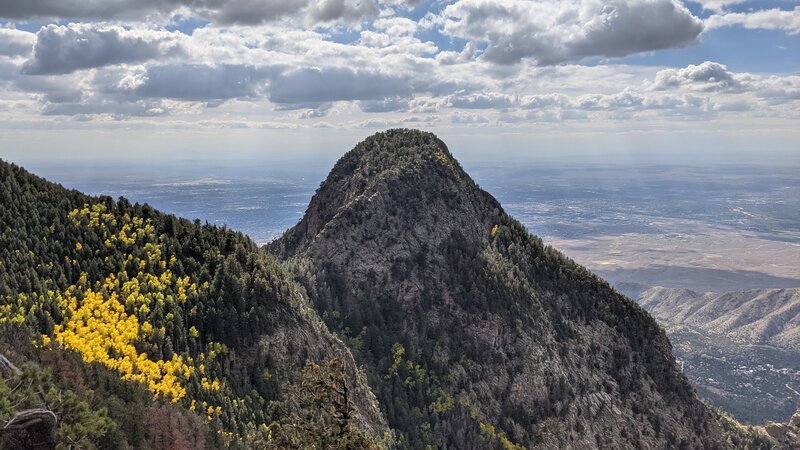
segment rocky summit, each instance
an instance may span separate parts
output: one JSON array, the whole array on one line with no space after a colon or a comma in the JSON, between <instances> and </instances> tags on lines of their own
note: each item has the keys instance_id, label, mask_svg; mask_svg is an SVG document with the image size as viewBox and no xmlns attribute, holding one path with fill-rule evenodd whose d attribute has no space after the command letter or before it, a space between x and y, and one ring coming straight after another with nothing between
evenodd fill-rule
<instances>
[{"instance_id":1,"label":"rocky summit","mask_svg":"<svg viewBox=\"0 0 800 450\"><path fill-rule=\"evenodd\" d=\"M691 385L676 366L667 336L648 313L593 274L541 241L503 211L503 207L468 176L442 141L430 133L400 129L372 135L342 157L313 197L303 219L278 240L267 246L267 251L290 262L327 325L345 338L363 367L400 446L410 448L573 448L710 448L724 446L724 433L713 413L698 400Z\"/></svg>"}]
</instances>

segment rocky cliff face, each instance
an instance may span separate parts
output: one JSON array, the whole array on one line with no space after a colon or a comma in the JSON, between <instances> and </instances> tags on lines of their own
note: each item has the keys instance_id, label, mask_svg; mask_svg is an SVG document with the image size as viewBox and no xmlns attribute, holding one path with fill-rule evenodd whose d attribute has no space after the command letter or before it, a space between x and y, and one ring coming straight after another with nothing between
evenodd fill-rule
<instances>
[{"instance_id":1,"label":"rocky cliff face","mask_svg":"<svg viewBox=\"0 0 800 450\"><path fill-rule=\"evenodd\" d=\"M291 262L324 320L347 339L359 362L366 367L369 379L401 447L480 448L556 447L565 448L697 448L722 446L722 436L712 416L675 365L668 338L645 311L585 269L548 246L507 215L497 201L473 182L439 139L432 134L409 130L392 130L367 138L341 159L314 196L302 221L266 250Z\"/></svg>"}]
</instances>

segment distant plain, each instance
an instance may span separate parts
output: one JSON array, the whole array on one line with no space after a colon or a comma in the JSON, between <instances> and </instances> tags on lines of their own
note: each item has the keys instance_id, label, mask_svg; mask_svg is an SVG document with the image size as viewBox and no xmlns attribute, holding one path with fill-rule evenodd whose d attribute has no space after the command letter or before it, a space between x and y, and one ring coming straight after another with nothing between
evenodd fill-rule
<instances>
[{"instance_id":1,"label":"distant plain","mask_svg":"<svg viewBox=\"0 0 800 450\"><path fill-rule=\"evenodd\" d=\"M503 204L509 213L550 244L615 283L626 285L681 287L699 291L727 291L800 286L800 170L800 166L709 163L695 165L652 162L579 163L562 161L461 161L467 171ZM315 190L333 164L335 157L323 157L312 163L298 164L289 160L252 162L224 161L175 161L144 166L62 165L37 164L29 169L50 179L88 193L123 196L190 219L196 218L240 231L262 244L275 238L298 221Z\"/></svg>"}]
</instances>

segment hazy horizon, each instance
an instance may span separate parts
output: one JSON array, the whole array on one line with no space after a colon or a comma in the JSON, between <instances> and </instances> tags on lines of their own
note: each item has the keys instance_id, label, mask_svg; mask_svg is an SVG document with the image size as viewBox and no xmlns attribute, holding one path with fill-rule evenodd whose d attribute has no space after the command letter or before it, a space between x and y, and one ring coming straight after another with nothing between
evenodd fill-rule
<instances>
[{"instance_id":1,"label":"hazy horizon","mask_svg":"<svg viewBox=\"0 0 800 450\"><path fill-rule=\"evenodd\" d=\"M663 155L632 155L620 151L615 159L565 153L533 154L517 159L501 153L492 159L457 148L450 148L467 172L533 233L611 281L713 291L800 287L800 272L797 268L800 249L800 181L796 176L800 165L791 158L775 161L749 154L744 160L694 157L681 160ZM106 160L74 161L70 164L15 161L42 177L93 195L121 196L191 220L195 218L242 232L261 244L278 237L301 218L309 201L340 155L332 150L313 159L293 154L270 160L268 155L251 159L158 159L136 165Z\"/></svg>"}]
</instances>

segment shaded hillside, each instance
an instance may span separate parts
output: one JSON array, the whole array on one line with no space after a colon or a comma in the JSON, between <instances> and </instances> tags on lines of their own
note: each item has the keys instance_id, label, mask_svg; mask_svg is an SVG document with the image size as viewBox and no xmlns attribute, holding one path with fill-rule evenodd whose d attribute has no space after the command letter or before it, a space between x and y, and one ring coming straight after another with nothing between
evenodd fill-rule
<instances>
[{"instance_id":1,"label":"shaded hillside","mask_svg":"<svg viewBox=\"0 0 800 450\"><path fill-rule=\"evenodd\" d=\"M800 288L782 289L771 289L731 292L713 292L699 293L684 289L654 287L639 294L640 303L657 317L669 323L686 325L713 334L723 336L742 344L765 344L800 353Z\"/></svg>"},{"instance_id":2,"label":"shaded hillside","mask_svg":"<svg viewBox=\"0 0 800 450\"><path fill-rule=\"evenodd\" d=\"M724 336L715 335L684 325L666 323L665 328L674 347L673 351L687 377L695 384L699 396L722 408L742 423L761 424L771 421L784 422L800 408L800 352L794 352L770 346L745 344L738 343Z\"/></svg>"},{"instance_id":3,"label":"shaded hillside","mask_svg":"<svg viewBox=\"0 0 800 450\"><path fill-rule=\"evenodd\" d=\"M368 446L367 436L381 437L386 430L383 418L347 347L329 332L310 306L303 290L277 261L260 251L250 239L232 231L164 215L145 205L87 196L33 176L17 166L0 161L0 353L21 370L0 371L0 424L13 424L0 435L0 448L22 448L49 441L86 448L164 448L298 446L347 447L346 443ZM54 412L59 425L52 436L24 427L26 414L41 409Z\"/></svg>"},{"instance_id":4,"label":"shaded hillside","mask_svg":"<svg viewBox=\"0 0 800 450\"><path fill-rule=\"evenodd\" d=\"M700 395L725 409L740 421L753 424L769 421L784 421L800 408L800 306L800 289L772 289L732 292L715 292L699 293L685 289L654 287L639 293L640 303L664 323L675 348L674 353L682 362L686 374L697 385Z\"/></svg>"},{"instance_id":5,"label":"shaded hillside","mask_svg":"<svg viewBox=\"0 0 800 450\"><path fill-rule=\"evenodd\" d=\"M696 397L692 388L676 366L665 333L641 307L611 289L609 285L530 234L504 211L497 201L472 181L441 141L431 134L408 130L393 130L371 136L342 157L314 196L302 221L266 249L271 253L291 260L325 322L346 337L358 360L363 363L391 427L397 428L400 447L493 448L553 447L570 448L606 447L697 448L723 446L722 432L713 415Z\"/></svg>"}]
</instances>

